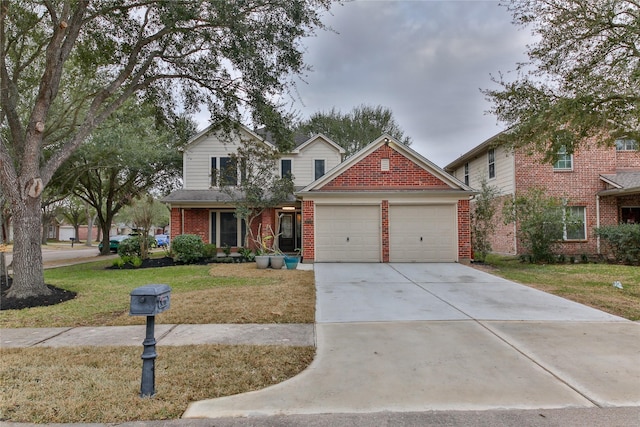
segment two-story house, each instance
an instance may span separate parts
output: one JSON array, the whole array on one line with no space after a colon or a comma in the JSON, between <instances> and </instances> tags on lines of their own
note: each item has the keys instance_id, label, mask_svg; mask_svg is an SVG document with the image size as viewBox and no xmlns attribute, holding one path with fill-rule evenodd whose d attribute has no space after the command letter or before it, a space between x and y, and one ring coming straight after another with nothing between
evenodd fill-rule
<instances>
[{"instance_id":1,"label":"two-story house","mask_svg":"<svg viewBox=\"0 0 640 427\"><path fill-rule=\"evenodd\" d=\"M573 222L565 224L561 251L568 255L590 255L600 253L600 242L592 231L597 227L625 222L640 222L640 155L637 142L632 140L617 140L615 147L603 147L596 144L585 144L573 154L560 152L554 165L543 161L542 154L530 154L524 149L510 149L498 143L500 133L472 149L443 168L473 188L480 189L482 179L500 191L500 197L496 200L497 210L495 221L497 228L492 238L493 252L505 254L521 254L523 250L519 247L516 237L516 223L504 224L502 217L502 208L504 200L520 192L525 193L532 188L543 188L548 195L562 198Z\"/></svg>"},{"instance_id":2,"label":"two-story house","mask_svg":"<svg viewBox=\"0 0 640 427\"><path fill-rule=\"evenodd\" d=\"M238 133L230 136L219 133L207 128L193 137L186 146L183 152L183 188L173 192L163 200L171 206L171 236L182 234L195 234L200 236L204 242L216 244L220 248L224 246L235 247L252 247L253 242L245 242L246 225L234 215L235 210L233 201L227 193L221 190L216 181L218 171L226 171L232 163L231 154L236 152L241 139L247 139L256 144L264 144L271 148L276 149L274 145L260 135L244 127L240 127ZM295 149L283 155L278 164L280 176L291 175L294 180L294 186L300 189L340 163L345 151L333 141L321 135L317 135L311 138L297 141ZM258 224L266 230L269 225L273 231L278 230L279 240L276 244L282 252L291 252L302 247L301 218L301 203L292 196L290 200L281 206L266 210L253 227L256 236ZM223 176L229 185L229 180L238 180L238 173Z\"/></svg>"},{"instance_id":3,"label":"two-story house","mask_svg":"<svg viewBox=\"0 0 640 427\"><path fill-rule=\"evenodd\" d=\"M317 135L309 139L300 140L290 153L283 153L279 160L279 175L292 174L297 191L290 200L275 208L265 210L252 226L252 231L273 229L279 237L275 244L282 252L289 252L301 247L305 262L365 262L468 261L470 257L469 200L474 191L408 147L385 135L343 161L344 149L325 136ZM212 170L225 170L240 138L248 138L257 144L272 144L260 135L243 127L230 142L210 129L203 130L190 141L183 153L183 188L172 193L163 200L171 207L171 236L188 233L200 235L205 242L234 247L242 246L253 247L253 242L244 242L246 225L235 217L233 201L212 180ZM224 179L233 179L236 174L232 173Z\"/></svg>"}]
</instances>

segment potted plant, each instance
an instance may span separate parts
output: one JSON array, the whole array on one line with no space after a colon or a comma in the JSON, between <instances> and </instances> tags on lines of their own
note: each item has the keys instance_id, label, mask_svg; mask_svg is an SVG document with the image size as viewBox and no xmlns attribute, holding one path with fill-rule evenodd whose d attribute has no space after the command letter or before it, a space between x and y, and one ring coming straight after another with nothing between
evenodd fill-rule
<instances>
[{"instance_id":1,"label":"potted plant","mask_svg":"<svg viewBox=\"0 0 640 427\"><path fill-rule=\"evenodd\" d=\"M301 249L297 248L296 250L295 248L296 255L286 255L284 259L285 264L287 269L293 270L297 269L298 264L300 261L300 253Z\"/></svg>"},{"instance_id":2,"label":"potted plant","mask_svg":"<svg viewBox=\"0 0 640 427\"><path fill-rule=\"evenodd\" d=\"M265 269L269 267L270 263L270 256L267 254L263 254L262 250L258 249L256 251L255 259L256 265L258 269Z\"/></svg>"}]
</instances>

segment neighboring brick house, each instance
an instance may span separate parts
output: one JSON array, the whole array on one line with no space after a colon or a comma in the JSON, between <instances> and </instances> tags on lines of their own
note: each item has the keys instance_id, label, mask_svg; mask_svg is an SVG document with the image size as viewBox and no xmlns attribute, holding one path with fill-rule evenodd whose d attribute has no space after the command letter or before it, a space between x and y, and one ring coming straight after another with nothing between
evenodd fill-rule
<instances>
[{"instance_id":1,"label":"neighboring brick house","mask_svg":"<svg viewBox=\"0 0 640 427\"><path fill-rule=\"evenodd\" d=\"M305 262L363 262L468 261L470 257L469 199L475 192L414 151L385 135L341 163L344 150L324 136L318 135L308 140L300 142L291 153L283 154L280 161L280 173L292 172L298 190L288 203L264 212L258 222L265 228L270 225L280 236L276 244L285 253L301 247ZM224 143L209 129L195 136L186 148L184 155L184 189L176 191L164 199L171 207L171 237L184 233L199 234L204 241L222 245L251 247L251 242L242 242L246 226L233 216L234 208L227 196L211 184L209 168L214 167L234 149L234 143ZM259 143L271 144L244 127L240 134Z\"/></svg>"},{"instance_id":2,"label":"neighboring brick house","mask_svg":"<svg viewBox=\"0 0 640 427\"><path fill-rule=\"evenodd\" d=\"M572 155L560 152L556 164L545 163L541 154L528 155L525 149L509 149L497 143L500 133L474 148L448 165L444 169L475 189L479 189L482 178L500 190L500 196L497 200L496 231L492 237L493 252L505 254L523 254L516 238L516 224L504 224L502 220L502 206L505 199L512 198L515 193L525 192L532 188L543 188L548 195L566 200L566 209L570 211L573 222L565 225L561 252L567 255L590 255L600 253L600 243L594 234L594 228L626 222L640 222L640 155L637 142L632 140L618 140L615 147L601 147L596 144L585 144Z\"/></svg>"}]
</instances>

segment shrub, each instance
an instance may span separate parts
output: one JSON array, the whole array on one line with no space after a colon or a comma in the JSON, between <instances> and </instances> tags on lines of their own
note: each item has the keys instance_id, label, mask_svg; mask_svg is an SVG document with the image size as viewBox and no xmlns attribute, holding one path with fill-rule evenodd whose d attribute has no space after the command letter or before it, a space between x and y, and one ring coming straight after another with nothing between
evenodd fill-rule
<instances>
[{"instance_id":1,"label":"shrub","mask_svg":"<svg viewBox=\"0 0 640 427\"><path fill-rule=\"evenodd\" d=\"M560 199L546 195L543 189L532 188L528 192L516 194L514 198L505 202L503 209L503 217L505 224L516 222L518 223L517 237L522 248L526 250L530 258L530 262L536 263L541 262L548 262L553 263L556 259L555 252L559 243L562 239L564 223L563 203Z\"/></svg>"},{"instance_id":2,"label":"shrub","mask_svg":"<svg viewBox=\"0 0 640 427\"><path fill-rule=\"evenodd\" d=\"M137 257L144 259L148 257L148 253L143 253L140 236L132 236L120 242L118 246L118 255L124 259L126 257L134 258ZM151 236L147 236L147 245L145 249L153 247L152 245L155 245L155 239Z\"/></svg>"},{"instance_id":3,"label":"shrub","mask_svg":"<svg viewBox=\"0 0 640 427\"><path fill-rule=\"evenodd\" d=\"M171 249L174 255L175 260L180 261L186 264L191 264L200 261L204 256L204 244L202 240L199 236L190 234L177 235L173 240Z\"/></svg>"},{"instance_id":4,"label":"shrub","mask_svg":"<svg viewBox=\"0 0 640 427\"><path fill-rule=\"evenodd\" d=\"M481 180L481 190L475 199L474 207L471 213L471 220L473 255L475 261L484 262L488 253L492 251L490 239L495 230L496 225L494 219L496 208L495 200L499 193L498 187L490 186L485 179Z\"/></svg>"},{"instance_id":5,"label":"shrub","mask_svg":"<svg viewBox=\"0 0 640 427\"><path fill-rule=\"evenodd\" d=\"M640 224L622 224L618 225L600 227L595 230L596 235L600 237L605 243L605 247L613 258L619 262L630 264L640 264Z\"/></svg>"},{"instance_id":6,"label":"shrub","mask_svg":"<svg viewBox=\"0 0 640 427\"><path fill-rule=\"evenodd\" d=\"M214 244L204 244L203 250L203 254L206 259L213 259L217 258L217 246Z\"/></svg>"}]
</instances>

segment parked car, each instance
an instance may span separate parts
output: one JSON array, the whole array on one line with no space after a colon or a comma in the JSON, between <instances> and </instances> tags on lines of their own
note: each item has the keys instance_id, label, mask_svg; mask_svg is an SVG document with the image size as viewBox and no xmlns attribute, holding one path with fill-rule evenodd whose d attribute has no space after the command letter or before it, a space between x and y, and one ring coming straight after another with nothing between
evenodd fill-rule
<instances>
[{"instance_id":1,"label":"parked car","mask_svg":"<svg viewBox=\"0 0 640 427\"><path fill-rule=\"evenodd\" d=\"M156 243L158 247L168 247L169 243L169 235L165 234L159 234L154 236L155 238Z\"/></svg>"},{"instance_id":2,"label":"parked car","mask_svg":"<svg viewBox=\"0 0 640 427\"><path fill-rule=\"evenodd\" d=\"M113 235L115 236L110 236L109 244L109 248L111 252L115 252L117 253L120 242L131 237L132 236L126 235ZM102 251L103 246L102 241L98 246L100 251Z\"/></svg>"}]
</instances>

